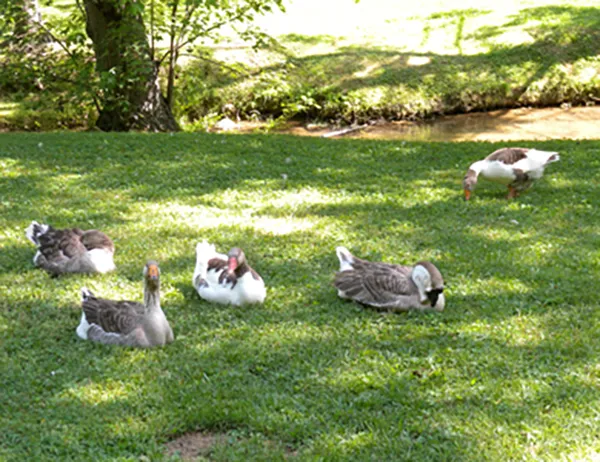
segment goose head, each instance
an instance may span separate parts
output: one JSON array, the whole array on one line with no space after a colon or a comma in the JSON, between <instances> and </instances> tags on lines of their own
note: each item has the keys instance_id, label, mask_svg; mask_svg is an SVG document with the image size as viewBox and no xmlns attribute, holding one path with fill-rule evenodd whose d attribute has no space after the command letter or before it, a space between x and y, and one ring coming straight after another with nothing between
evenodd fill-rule
<instances>
[{"instance_id":1,"label":"goose head","mask_svg":"<svg viewBox=\"0 0 600 462\"><path fill-rule=\"evenodd\" d=\"M477 173L475 170L469 169L466 174L463 180L463 188L465 196L465 200L469 200L472 192L474 190L477 183Z\"/></svg>"},{"instance_id":2,"label":"goose head","mask_svg":"<svg viewBox=\"0 0 600 462\"><path fill-rule=\"evenodd\" d=\"M420 302L423 304L429 304L433 307L435 307L441 294L443 293L444 287L443 277L437 268L432 263L425 261L421 261L416 264L411 274L411 277L417 288L419 293Z\"/></svg>"},{"instance_id":3,"label":"goose head","mask_svg":"<svg viewBox=\"0 0 600 462\"><path fill-rule=\"evenodd\" d=\"M155 291L159 289L160 283L160 271L158 263L154 260L149 260L146 264L143 271L145 284L151 291Z\"/></svg>"},{"instance_id":4,"label":"goose head","mask_svg":"<svg viewBox=\"0 0 600 462\"><path fill-rule=\"evenodd\" d=\"M230 272L235 272L237 268L243 267L246 263L246 258L244 253L242 249L237 247L234 247L228 252L227 257L228 258L227 269Z\"/></svg>"}]
</instances>

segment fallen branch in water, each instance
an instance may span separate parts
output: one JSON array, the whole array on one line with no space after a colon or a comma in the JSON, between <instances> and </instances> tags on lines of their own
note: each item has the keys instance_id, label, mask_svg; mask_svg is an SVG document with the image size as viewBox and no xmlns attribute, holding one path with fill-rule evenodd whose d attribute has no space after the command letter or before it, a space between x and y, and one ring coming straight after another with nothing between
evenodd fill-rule
<instances>
[{"instance_id":1,"label":"fallen branch in water","mask_svg":"<svg viewBox=\"0 0 600 462\"><path fill-rule=\"evenodd\" d=\"M341 136L345 135L349 133L361 130L369 126L375 124L373 123L368 123L356 126L352 126L347 128L323 134L321 137L326 138Z\"/></svg>"}]
</instances>

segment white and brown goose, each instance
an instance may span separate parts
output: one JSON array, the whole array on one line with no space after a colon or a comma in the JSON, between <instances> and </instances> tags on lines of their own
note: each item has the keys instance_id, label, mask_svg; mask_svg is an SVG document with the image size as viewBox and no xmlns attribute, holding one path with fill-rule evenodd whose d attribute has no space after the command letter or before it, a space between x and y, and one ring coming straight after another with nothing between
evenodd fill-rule
<instances>
[{"instance_id":1,"label":"white and brown goose","mask_svg":"<svg viewBox=\"0 0 600 462\"><path fill-rule=\"evenodd\" d=\"M335 274L334 284L341 298L350 299L359 303L380 309L392 311L407 311L412 309L441 311L445 308L444 285L443 277L435 265L427 261L422 261L413 266L407 266L362 260L354 256L344 247L336 247L336 253L340 262L340 270Z\"/></svg>"},{"instance_id":2,"label":"white and brown goose","mask_svg":"<svg viewBox=\"0 0 600 462\"><path fill-rule=\"evenodd\" d=\"M33 259L34 265L43 269L55 276L64 273L105 273L115 269L114 258L114 245L111 239L101 231L95 230L89 230L85 231L79 228L56 229L49 225L33 221L25 231L27 237L37 248L37 252Z\"/></svg>"},{"instance_id":3,"label":"white and brown goose","mask_svg":"<svg viewBox=\"0 0 600 462\"><path fill-rule=\"evenodd\" d=\"M531 186L534 181L541 178L547 165L560 159L559 153L525 148L510 147L496 150L485 158L472 164L469 168L463 180L463 187L466 201L470 199L471 193L475 188L479 174L487 179L507 185L509 190L507 198L510 199L516 197L522 192Z\"/></svg>"},{"instance_id":4,"label":"white and brown goose","mask_svg":"<svg viewBox=\"0 0 600 462\"><path fill-rule=\"evenodd\" d=\"M99 298L95 297L87 288L82 288L82 317L76 332L80 338L104 344L120 345L124 346L146 348L160 346L173 342L174 338L173 332L160 305L160 270L157 262L151 260L144 266L144 302L124 301L117 301Z\"/></svg>"},{"instance_id":5,"label":"white and brown goose","mask_svg":"<svg viewBox=\"0 0 600 462\"><path fill-rule=\"evenodd\" d=\"M266 296L266 290L264 282L260 275L253 269L248 264L243 250L238 247L232 248L227 255L221 254L216 251L215 246L205 241L197 244L196 251L196 265L193 277L193 284L200 297L208 301L224 304L230 304L238 306L255 303L262 303Z\"/></svg>"}]
</instances>

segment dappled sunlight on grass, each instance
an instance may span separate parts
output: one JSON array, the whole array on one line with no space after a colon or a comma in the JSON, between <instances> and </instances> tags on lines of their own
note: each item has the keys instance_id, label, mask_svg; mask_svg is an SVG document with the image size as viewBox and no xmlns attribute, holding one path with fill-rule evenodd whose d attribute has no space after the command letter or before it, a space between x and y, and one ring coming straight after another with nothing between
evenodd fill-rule
<instances>
[{"instance_id":1,"label":"dappled sunlight on grass","mask_svg":"<svg viewBox=\"0 0 600 462\"><path fill-rule=\"evenodd\" d=\"M325 191L307 187L296 190L290 191L277 191L269 201L269 206L276 209L289 208L293 211L299 207L305 207L309 205L331 203L340 201L345 195L338 190ZM337 174L343 174L338 169Z\"/></svg>"},{"instance_id":2,"label":"dappled sunlight on grass","mask_svg":"<svg viewBox=\"0 0 600 462\"><path fill-rule=\"evenodd\" d=\"M472 279L452 289L457 295L460 294L461 296L480 295L484 294L489 295L513 293L517 293L524 294L533 290L533 288L528 284L516 278L508 276L501 277L493 277L486 279Z\"/></svg>"},{"instance_id":3,"label":"dappled sunlight on grass","mask_svg":"<svg viewBox=\"0 0 600 462\"><path fill-rule=\"evenodd\" d=\"M507 242L511 242L516 245L525 241L531 240L532 236L529 232L519 230L514 222L511 222L503 216L499 225L505 227L499 228L494 228L487 226L473 226L469 228L469 232L474 235L490 239L495 241L500 240Z\"/></svg>"},{"instance_id":4,"label":"dappled sunlight on grass","mask_svg":"<svg viewBox=\"0 0 600 462\"><path fill-rule=\"evenodd\" d=\"M243 441L249 434L292 449L300 459L392 460L402 453L412 460L444 460L533 459L533 452L555 459L581 453L595 437L594 417L600 407L597 329L600 322L594 283L600 275L597 198L597 142L547 142L535 146L569 153L521 198L507 203L504 188L486 183L467 204L461 197L460 183L467 165L499 145L402 143L252 136L103 134L3 135L0 231L0 329L2 333L0 403L7 412L2 424L11 448L3 449L8 457L38 459L50 451L58 458L161 458L160 445L173 436L199 430L223 432L231 441L216 452L218 460L249 459ZM338 298L331 279L339 267L335 246L345 245L360 258L406 264L429 258L443 271L448 305L443 313L382 313ZM80 318L80 286L87 286L100 297L142 301L142 267L147 258L157 258L161 266L161 303L177 337L171 346L154 350L115 349L82 341L74 334ZM74 275L52 279L31 264L35 249L23 234L31 219L62 226L98 227L115 239L117 271L103 275ZM268 294L265 304L236 308L201 301L191 283L197 242L206 238L222 252L242 244L252 265L265 279Z\"/></svg>"},{"instance_id":5,"label":"dappled sunlight on grass","mask_svg":"<svg viewBox=\"0 0 600 462\"><path fill-rule=\"evenodd\" d=\"M106 381L99 383L85 383L74 386L66 390L57 397L60 400L70 400L74 398L82 402L82 404L95 405L102 403L125 400L130 397L137 394L138 390L132 389L130 383L125 383L117 381Z\"/></svg>"}]
</instances>

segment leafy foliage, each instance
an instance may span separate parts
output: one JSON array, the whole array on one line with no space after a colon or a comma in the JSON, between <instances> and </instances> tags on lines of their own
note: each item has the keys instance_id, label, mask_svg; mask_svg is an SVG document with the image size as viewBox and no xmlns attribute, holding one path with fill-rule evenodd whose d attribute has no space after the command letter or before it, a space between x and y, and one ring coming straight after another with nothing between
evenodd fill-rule
<instances>
[{"instance_id":1,"label":"leafy foliage","mask_svg":"<svg viewBox=\"0 0 600 462\"><path fill-rule=\"evenodd\" d=\"M73 128L91 125L96 115L96 108L93 103L98 90L98 84L94 71L94 63L91 53L91 49L84 32L84 19L78 10L73 10L65 16L50 17L39 23L35 33L24 35L16 40L14 36L4 37L6 46L2 56L3 64L0 68L0 94L11 95L12 99L19 100L23 105L6 124L10 127L29 130L39 130L59 128ZM9 15L3 16L5 31L14 31L15 11L9 8L18 2L6 1ZM58 42L56 37L63 37Z\"/></svg>"},{"instance_id":2,"label":"leafy foliage","mask_svg":"<svg viewBox=\"0 0 600 462\"><path fill-rule=\"evenodd\" d=\"M135 27L144 27L141 17L148 24L149 44L137 43L127 47L118 54L127 65L99 66L97 77L93 72L94 59L92 45L85 33L85 15L82 9L76 8L66 17L59 16L50 18L44 25L40 25L53 41L55 46L30 47L19 53L8 51L5 65L0 73L0 92L11 94L27 102L27 109L39 109L27 96L34 91L47 90L53 94L60 93L60 97L36 98L52 111L60 111L68 105L67 113L73 112L73 106L79 105L87 115L93 101L98 109L100 100L105 109L121 114L126 120L136 108L132 107L131 94L147 84L147 75L149 67L166 63L167 97L171 103L176 68L180 50L187 45L219 40L219 29L226 27L237 31L244 40L255 40L257 46L264 44L267 37L259 30L250 25L256 16L271 11L273 7L283 8L282 0L196 1L153 1L148 5L144 2L126 0L114 5L119 12L123 24L104 35L102 40L111 40L122 43L122 37L133 35ZM15 7L17 0L3 0L7 14L0 25L7 26L14 23L20 8ZM95 58L103 63L109 53L100 48L96 52L102 53ZM63 101L65 84L71 84L69 101ZM35 38L31 36L26 38L31 44ZM165 51L165 39L169 45Z\"/></svg>"}]
</instances>

